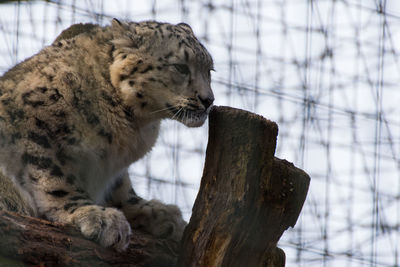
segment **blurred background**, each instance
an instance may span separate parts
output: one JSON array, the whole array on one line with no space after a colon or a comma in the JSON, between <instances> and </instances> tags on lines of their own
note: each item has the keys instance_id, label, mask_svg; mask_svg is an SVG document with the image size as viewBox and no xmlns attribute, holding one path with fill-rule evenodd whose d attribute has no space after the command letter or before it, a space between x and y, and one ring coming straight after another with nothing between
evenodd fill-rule
<instances>
[{"instance_id":1,"label":"blurred background","mask_svg":"<svg viewBox=\"0 0 400 267\"><path fill-rule=\"evenodd\" d=\"M63 29L75 23L88 22L107 25L113 17L132 21L155 20L175 23L187 22L214 57L216 73L212 73L212 83L217 105L227 105L255 112L279 124L279 132L276 156L290 161L310 174L312 179L308 196L296 227L285 232L278 245L286 251L288 266L400 266L400 91L398 87L400 76L400 1L396 0L153 0L146 1L122 0L38 1L0 1L0 76L14 65L50 44ZM197 129L189 129L173 121L165 121L156 148L142 160L130 168L131 177L138 193L146 198L157 198L169 203L176 203L183 211L185 218L189 219L201 178L208 133L207 125Z\"/></svg>"}]
</instances>

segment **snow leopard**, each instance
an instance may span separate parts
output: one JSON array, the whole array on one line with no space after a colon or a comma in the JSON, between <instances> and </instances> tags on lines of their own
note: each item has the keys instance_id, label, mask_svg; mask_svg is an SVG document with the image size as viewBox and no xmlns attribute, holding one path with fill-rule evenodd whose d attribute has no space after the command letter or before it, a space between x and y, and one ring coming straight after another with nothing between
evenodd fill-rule
<instances>
[{"instance_id":1,"label":"snow leopard","mask_svg":"<svg viewBox=\"0 0 400 267\"><path fill-rule=\"evenodd\" d=\"M191 27L186 23L172 24L153 21L135 22L113 19L111 25L77 24L63 31L55 41L35 55L18 64L0 77L0 208L77 227L85 237L94 240L103 246L122 251L127 248L133 228L141 229L157 237L179 241L186 224L179 209L174 205L164 204L157 200L144 200L135 193L127 169L134 162L142 158L153 148L159 134L162 119L173 119L189 127L199 127L204 123L214 103L210 72L214 69L211 55L195 35Z\"/></svg>"}]
</instances>

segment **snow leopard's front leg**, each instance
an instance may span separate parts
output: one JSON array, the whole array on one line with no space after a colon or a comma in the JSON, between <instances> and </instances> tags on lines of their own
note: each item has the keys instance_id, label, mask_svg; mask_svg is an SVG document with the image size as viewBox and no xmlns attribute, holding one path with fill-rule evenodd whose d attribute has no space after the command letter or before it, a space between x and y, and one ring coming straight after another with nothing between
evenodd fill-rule
<instances>
[{"instance_id":1,"label":"snow leopard's front leg","mask_svg":"<svg viewBox=\"0 0 400 267\"><path fill-rule=\"evenodd\" d=\"M108 205L120 208L123 212L133 228L142 230L160 238L164 238L178 242L180 242L186 223L183 219L181 212L176 205L164 204L157 200L144 200L137 195L133 189L128 173L126 172L117 180L106 198L107 205Z\"/></svg>"},{"instance_id":2,"label":"snow leopard's front leg","mask_svg":"<svg viewBox=\"0 0 400 267\"><path fill-rule=\"evenodd\" d=\"M118 251L122 251L126 249L129 243L131 232L130 226L122 212L114 208L106 208L101 206L95 205L93 201L85 191L79 185L84 178L75 176L75 174L67 172L72 169L59 165L43 152L40 157L33 154L25 153L22 156L22 161L25 166L22 177L25 177L25 186L30 192L36 204L39 215L52 221L71 224L77 227L81 231L84 236L97 242L106 247L113 247Z\"/></svg>"}]
</instances>

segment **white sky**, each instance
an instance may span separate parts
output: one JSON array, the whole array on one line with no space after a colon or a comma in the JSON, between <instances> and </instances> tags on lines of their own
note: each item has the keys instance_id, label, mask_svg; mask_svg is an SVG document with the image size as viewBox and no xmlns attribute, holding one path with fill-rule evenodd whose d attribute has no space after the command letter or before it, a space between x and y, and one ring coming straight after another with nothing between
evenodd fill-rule
<instances>
[{"instance_id":1,"label":"white sky","mask_svg":"<svg viewBox=\"0 0 400 267\"><path fill-rule=\"evenodd\" d=\"M400 92L398 88L400 70L398 54L400 50L400 2L395 0L386 1L386 18L374 11L378 1L366 0L331 1L281 0L251 0L211 1L216 8L212 11L200 1L137 1L120 0L116 1L62 1L57 4L39 2L29 5L0 5L0 73L49 44L61 30L76 22L97 22L106 25L111 17L133 20L155 19L175 23L184 21L190 24L214 57L216 70L213 76L213 86L217 105L228 105L252 111L277 122L280 126L277 150L277 157L288 159L308 172L312 179L309 195L296 228L286 231L279 245L287 252L287 266L322 266L324 250L329 252L324 266L399 266L400 240L399 228L400 218L400 159ZM159 141L152 154L131 168L136 189L144 196L177 203L188 218L201 176L207 137L207 126L200 129L188 129L174 122L165 122ZM375 219L372 212L374 192L378 192L378 227L374 227ZM149 182L148 177L165 180L166 184ZM189 183L188 187L174 186L180 182ZM381 114L381 120L377 120L377 114ZM233 4L234 14L229 10ZM324 234L329 241L323 241ZM386 28L383 36L382 25Z\"/></svg>"}]
</instances>

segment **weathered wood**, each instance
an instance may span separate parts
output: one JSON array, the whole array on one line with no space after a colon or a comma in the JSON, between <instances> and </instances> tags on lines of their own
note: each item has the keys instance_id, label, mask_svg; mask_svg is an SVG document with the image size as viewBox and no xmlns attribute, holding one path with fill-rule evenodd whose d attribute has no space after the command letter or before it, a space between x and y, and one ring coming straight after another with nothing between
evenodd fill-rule
<instances>
[{"instance_id":1,"label":"weathered wood","mask_svg":"<svg viewBox=\"0 0 400 267\"><path fill-rule=\"evenodd\" d=\"M203 176L199 193L194 206L192 217L183 237L178 265L183 267L196 266L210 267L215 266L257 266L280 267L285 266L285 253L275 246L283 232L290 226L294 226L298 217L305 199L309 183L308 175L285 160L274 158L274 154L278 129L276 124L252 113L226 107L216 107L210 114L209 140ZM157 239L135 230L128 250L122 254L109 249L102 248L94 242L87 240L73 227L63 225L0 210L0 266L170 266L175 266L179 245ZM7 192L2 192L2 196L6 197Z\"/></svg>"},{"instance_id":2,"label":"weathered wood","mask_svg":"<svg viewBox=\"0 0 400 267\"><path fill-rule=\"evenodd\" d=\"M284 251L281 249L277 247L274 248L266 251L266 252L263 257L263 261L262 262L259 266L276 267L280 267L285 266L286 257Z\"/></svg>"},{"instance_id":3,"label":"weathered wood","mask_svg":"<svg viewBox=\"0 0 400 267\"><path fill-rule=\"evenodd\" d=\"M111 249L106 249L100 246L96 243L86 239L76 230L72 227L53 223L43 220L5 211L0 211L0 266L173 266L175 261L176 255L171 248L166 247L163 240L157 240L152 237L135 230L127 251L122 253L118 253Z\"/></svg>"},{"instance_id":4,"label":"weathered wood","mask_svg":"<svg viewBox=\"0 0 400 267\"><path fill-rule=\"evenodd\" d=\"M190 222L184 233L182 249L179 260L179 266L269 266L280 267L285 265L285 257L282 250L276 249L276 245L283 232L290 226L294 226L305 199L309 183L309 178L307 174L286 161L274 158L278 128L276 124L252 113L227 107L217 107L210 113L209 124L209 137L204 170L199 193L196 200Z\"/></svg>"}]
</instances>

